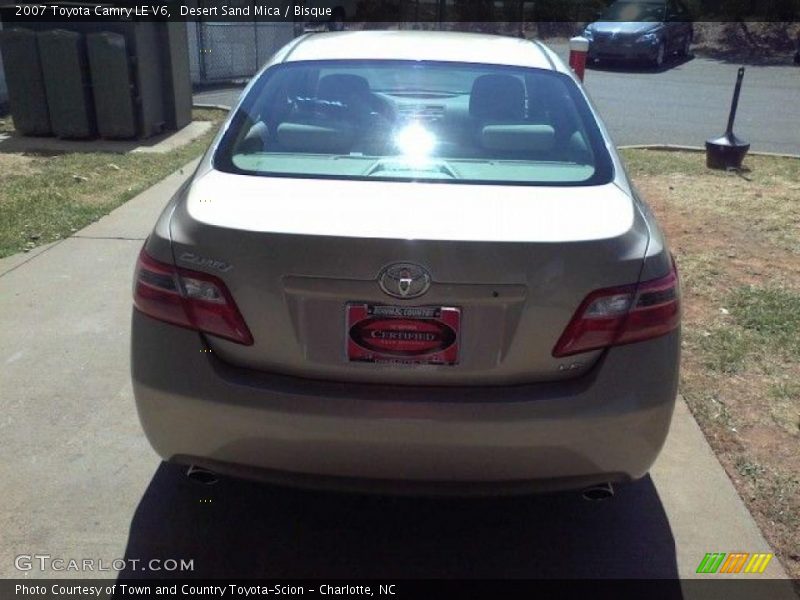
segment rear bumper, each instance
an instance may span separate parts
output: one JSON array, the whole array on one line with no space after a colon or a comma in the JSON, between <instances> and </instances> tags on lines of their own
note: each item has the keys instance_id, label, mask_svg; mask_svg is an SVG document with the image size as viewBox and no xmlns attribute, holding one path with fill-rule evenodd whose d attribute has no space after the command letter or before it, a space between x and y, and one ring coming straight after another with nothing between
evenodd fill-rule
<instances>
[{"instance_id":1,"label":"rear bumper","mask_svg":"<svg viewBox=\"0 0 800 600\"><path fill-rule=\"evenodd\" d=\"M642 44L636 44L613 46L604 45L599 47L591 43L588 53L588 60L602 59L609 60L651 60L656 57L658 50L658 45Z\"/></svg>"},{"instance_id":2,"label":"rear bumper","mask_svg":"<svg viewBox=\"0 0 800 600\"><path fill-rule=\"evenodd\" d=\"M305 486L468 493L576 488L604 481L623 481L643 477L655 459L668 432L676 395L679 346L679 332L654 340L609 350L590 374L567 382L480 388L383 386L325 382L253 372L228 366L207 352L199 334L158 322L134 311L132 334L132 381L141 423L154 449L166 460L194 463L231 474Z\"/></svg>"}]
</instances>

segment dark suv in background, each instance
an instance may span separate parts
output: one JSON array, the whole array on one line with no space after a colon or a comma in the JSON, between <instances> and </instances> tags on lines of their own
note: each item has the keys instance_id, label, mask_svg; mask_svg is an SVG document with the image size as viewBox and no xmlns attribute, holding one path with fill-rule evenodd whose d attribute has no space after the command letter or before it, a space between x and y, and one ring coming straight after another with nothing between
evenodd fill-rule
<instances>
[{"instance_id":1,"label":"dark suv in background","mask_svg":"<svg viewBox=\"0 0 800 600\"><path fill-rule=\"evenodd\" d=\"M595 61L612 59L645 61L656 68L662 67L667 58L675 54L682 56L689 55L693 34L693 27L687 7L681 0L620 0L607 8L596 21L586 27L583 34L590 42L589 55L590 61Z\"/></svg>"}]
</instances>

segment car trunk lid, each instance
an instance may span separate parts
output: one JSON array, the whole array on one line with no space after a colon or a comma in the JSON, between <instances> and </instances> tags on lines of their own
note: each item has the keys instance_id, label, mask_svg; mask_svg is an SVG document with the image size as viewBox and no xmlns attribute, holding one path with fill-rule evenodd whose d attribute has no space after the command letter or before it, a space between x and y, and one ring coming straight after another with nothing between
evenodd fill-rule
<instances>
[{"instance_id":1,"label":"car trunk lid","mask_svg":"<svg viewBox=\"0 0 800 600\"><path fill-rule=\"evenodd\" d=\"M174 254L178 265L210 272L224 279L256 341L251 347L207 335L207 341L217 356L231 364L254 369L320 379L424 385L489 385L561 379L576 376L590 368L602 351L559 359L552 356L553 347L583 298L594 289L637 282L648 240L647 228L628 194L613 184L581 187L540 187L285 178L235 175L211 170L197 178L170 220ZM457 357L452 365L353 361L348 358L348 306L455 308L459 311ZM389 296L378 281L387 266L398 263L418 266L431 276L427 292L413 299Z\"/></svg>"}]
</instances>

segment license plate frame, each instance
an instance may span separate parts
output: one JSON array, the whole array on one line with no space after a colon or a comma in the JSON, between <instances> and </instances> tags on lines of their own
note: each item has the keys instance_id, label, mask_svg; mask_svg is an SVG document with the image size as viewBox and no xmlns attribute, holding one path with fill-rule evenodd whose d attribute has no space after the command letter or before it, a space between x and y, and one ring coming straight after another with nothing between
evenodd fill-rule
<instances>
[{"instance_id":1,"label":"license plate frame","mask_svg":"<svg viewBox=\"0 0 800 600\"><path fill-rule=\"evenodd\" d=\"M346 321L345 325L346 357L349 362L386 363L426 366L453 366L458 364L461 338L461 308L449 306L406 306L379 304L364 302L348 302L345 306Z\"/></svg>"}]
</instances>

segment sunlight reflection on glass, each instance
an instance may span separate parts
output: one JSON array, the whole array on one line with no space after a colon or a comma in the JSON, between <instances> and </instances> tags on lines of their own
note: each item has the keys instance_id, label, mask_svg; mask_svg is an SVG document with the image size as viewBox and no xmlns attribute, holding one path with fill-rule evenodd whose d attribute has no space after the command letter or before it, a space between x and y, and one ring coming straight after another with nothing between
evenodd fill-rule
<instances>
[{"instance_id":1,"label":"sunlight reflection on glass","mask_svg":"<svg viewBox=\"0 0 800 600\"><path fill-rule=\"evenodd\" d=\"M399 131L395 137L395 143L403 156L413 162L424 162L432 153L436 145L436 136L419 123L411 123Z\"/></svg>"}]
</instances>

